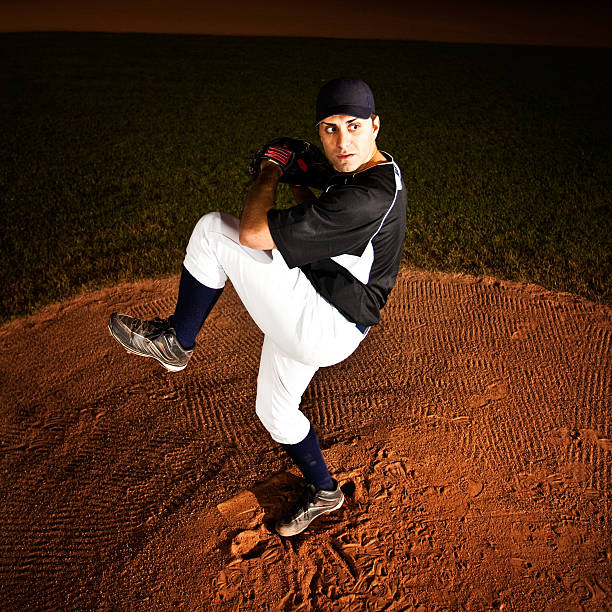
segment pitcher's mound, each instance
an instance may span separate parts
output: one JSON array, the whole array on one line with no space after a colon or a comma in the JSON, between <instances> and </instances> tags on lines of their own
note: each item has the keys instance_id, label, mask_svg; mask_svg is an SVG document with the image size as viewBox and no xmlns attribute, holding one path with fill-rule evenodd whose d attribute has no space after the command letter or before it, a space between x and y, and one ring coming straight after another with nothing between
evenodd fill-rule
<instances>
[{"instance_id":1,"label":"pitcher's mound","mask_svg":"<svg viewBox=\"0 0 612 612\"><path fill-rule=\"evenodd\" d=\"M107 333L107 315L116 310L146 317L172 313L178 278L122 286L83 296L0 328L1 609L401 610L406 609L609 609L612 603L610 384L612 309L532 286L465 277L403 271L377 326L347 362L318 372L304 396L302 408L315 425L330 467L343 486L347 501L340 510L316 520L304 534L285 541L270 531L270 524L298 493L301 481L278 445L272 442L253 412L261 336L229 285L204 327L197 350L186 371L172 375L154 361L127 354Z\"/></svg>"}]
</instances>

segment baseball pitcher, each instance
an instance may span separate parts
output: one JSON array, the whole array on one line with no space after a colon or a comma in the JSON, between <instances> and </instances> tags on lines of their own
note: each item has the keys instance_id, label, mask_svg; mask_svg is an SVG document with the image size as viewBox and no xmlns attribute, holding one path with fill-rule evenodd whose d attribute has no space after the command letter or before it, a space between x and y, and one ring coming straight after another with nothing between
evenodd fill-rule
<instances>
[{"instance_id":1,"label":"baseball pitcher","mask_svg":"<svg viewBox=\"0 0 612 612\"><path fill-rule=\"evenodd\" d=\"M109 319L110 334L130 352L155 359L171 372L184 369L196 347L196 337L229 278L243 304L264 335L257 382L256 413L274 441L280 443L303 474L306 484L300 499L274 527L281 536L293 536L305 530L316 517L342 507L344 494L326 466L313 425L300 410L301 397L318 368L339 363L353 353L373 325L380 321L380 313L395 282L401 258L406 224L406 197L400 169L390 155L379 150L376 141L380 127L371 88L360 79L338 78L323 84L316 102L316 124L324 153L306 141L288 138L275 139L259 150L249 166L254 178L240 219L218 212L205 215L197 222L186 249L175 312L167 319L141 320L114 312ZM275 209L275 196L279 182L289 183L296 205L286 210ZM322 190L318 198L309 187Z\"/></svg>"}]
</instances>

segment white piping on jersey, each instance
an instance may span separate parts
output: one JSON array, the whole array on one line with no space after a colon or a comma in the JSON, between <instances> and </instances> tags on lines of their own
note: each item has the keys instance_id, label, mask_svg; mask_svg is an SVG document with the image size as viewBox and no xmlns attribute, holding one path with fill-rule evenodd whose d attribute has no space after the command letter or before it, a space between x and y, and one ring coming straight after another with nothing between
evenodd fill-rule
<instances>
[{"instance_id":1,"label":"white piping on jersey","mask_svg":"<svg viewBox=\"0 0 612 612\"><path fill-rule=\"evenodd\" d=\"M399 168L391 157L391 162L386 162L393 164L396 188L393 200L376 231L372 236L362 254L359 256L348 254L344 254L330 258L351 273L353 276L363 284L368 284L372 266L374 262L374 255L373 240L382 228L396 201L398 193L402 190L401 175Z\"/></svg>"}]
</instances>

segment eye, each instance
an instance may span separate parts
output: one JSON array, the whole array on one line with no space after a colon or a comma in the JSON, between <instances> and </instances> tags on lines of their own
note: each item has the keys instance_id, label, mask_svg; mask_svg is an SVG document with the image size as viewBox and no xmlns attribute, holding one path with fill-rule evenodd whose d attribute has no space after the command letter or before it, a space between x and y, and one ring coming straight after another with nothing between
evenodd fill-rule
<instances>
[{"instance_id":1,"label":"eye","mask_svg":"<svg viewBox=\"0 0 612 612\"><path fill-rule=\"evenodd\" d=\"M332 133L336 130L335 126L334 126L329 125L325 127L325 132L328 133Z\"/></svg>"},{"instance_id":2,"label":"eye","mask_svg":"<svg viewBox=\"0 0 612 612\"><path fill-rule=\"evenodd\" d=\"M357 131L361 128L361 124L359 123L351 123L349 127L349 129L353 131Z\"/></svg>"}]
</instances>

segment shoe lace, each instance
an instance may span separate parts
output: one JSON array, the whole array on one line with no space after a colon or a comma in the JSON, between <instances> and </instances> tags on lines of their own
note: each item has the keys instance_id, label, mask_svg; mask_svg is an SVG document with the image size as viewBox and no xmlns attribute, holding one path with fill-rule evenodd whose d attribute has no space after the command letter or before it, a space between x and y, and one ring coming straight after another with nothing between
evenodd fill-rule
<instances>
[{"instance_id":1,"label":"shoe lace","mask_svg":"<svg viewBox=\"0 0 612 612\"><path fill-rule=\"evenodd\" d=\"M291 508L286 518L291 520L308 511L316 495L316 490L310 486L306 486L303 491L300 497Z\"/></svg>"},{"instance_id":2,"label":"shoe lace","mask_svg":"<svg viewBox=\"0 0 612 612\"><path fill-rule=\"evenodd\" d=\"M156 316L153 320L146 320L141 322L141 327L142 331L147 337L151 338L155 338L157 337L169 329L169 325L167 320L162 319Z\"/></svg>"}]
</instances>

